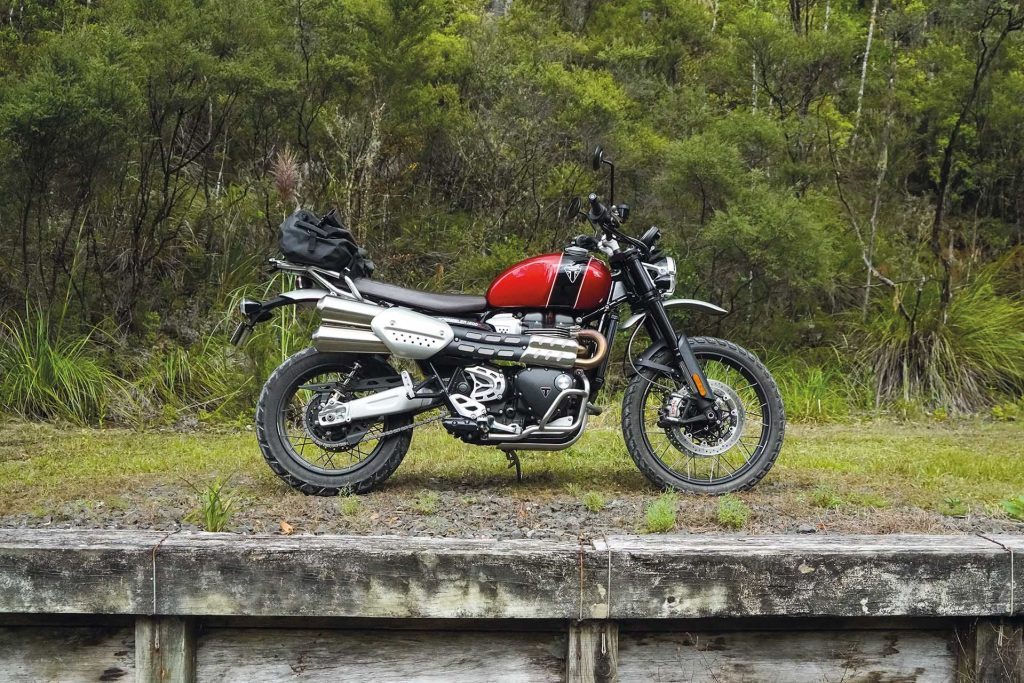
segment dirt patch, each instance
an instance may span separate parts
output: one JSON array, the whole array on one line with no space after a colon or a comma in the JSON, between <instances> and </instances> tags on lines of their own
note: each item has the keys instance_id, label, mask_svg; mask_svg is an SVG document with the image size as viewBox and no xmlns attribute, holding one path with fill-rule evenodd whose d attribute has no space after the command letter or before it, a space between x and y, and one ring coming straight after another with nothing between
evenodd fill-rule
<instances>
[{"instance_id":1,"label":"dirt patch","mask_svg":"<svg viewBox=\"0 0 1024 683\"><path fill-rule=\"evenodd\" d=\"M227 530L243 534L281 533L282 521L297 534L383 534L469 538L587 539L615 534L644 533L644 511L657 495L630 493L605 497L603 509L592 511L574 495L531 490L528 482L503 486L438 488L424 489L413 495L399 488L351 498L317 498L285 491L264 500L245 492L235 493L232 513ZM913 507L861 508L810 511L806 505L794 505L786 494L753 493L742 496L752 512L742 533L758 534L797 533L933 534L986 533L1024 533L1024 524L977 515L950 517ZM104 528L152 530L201 529L189 516L196 506L194 493L160 486L136 493L130 493L113 505L98 501L71 501L45 513L16 514L0 517L1 527L30 528ZM717 498L681 497L675 532L720 533L726 530L716 522ZM420 502L428 495L432 505Z\"/></svg>"}]
</instances>

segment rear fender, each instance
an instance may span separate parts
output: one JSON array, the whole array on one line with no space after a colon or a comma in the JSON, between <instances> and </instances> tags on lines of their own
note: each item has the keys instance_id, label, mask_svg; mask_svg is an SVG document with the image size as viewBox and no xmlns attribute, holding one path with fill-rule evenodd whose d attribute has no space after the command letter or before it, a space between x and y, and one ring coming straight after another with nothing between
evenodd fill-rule
<instances>
[{"instance_id":1,"label":"rear fender","mask_svg":"<svg viewBox=\"0 0 1024 683\"><path fill-rule=\"evenodd\" d=\"M287 305L314 305L322 298L328 294L326 290L318 288L305 288L284 292L267 301L263 302L245 299L240 300L239 308L245 320L237 327L231 339L231 343L237 346L242 345L257 324L271 319L273 310Z\"/></svg>"}]
</instances>

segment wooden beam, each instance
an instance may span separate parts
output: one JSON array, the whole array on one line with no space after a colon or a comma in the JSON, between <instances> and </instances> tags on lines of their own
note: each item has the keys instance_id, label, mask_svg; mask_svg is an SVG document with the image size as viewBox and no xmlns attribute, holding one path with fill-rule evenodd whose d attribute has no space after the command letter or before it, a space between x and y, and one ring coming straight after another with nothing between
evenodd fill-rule
<instances>
[{"instance_id":1,"label":"wooden beam","mask_svg":"<svg viewBox=\"0 0 1024 683\"><path fill-rule=\"evenodd\" d=\"M765 616L916 616L1007 615L1011 613L1011 564L1009 552L991 541L973 536L895 536L817 536L813 537L617 536L595 543L596 549L608 551L611 567L611 618L648 619Z\"/></svg>"},{"instance_id":2,"label":"wooden beam","mask_svg":"<svg viewBox=\"0 0 1024 683\"><path fill-rule=\"evenodd\" d=\"M802 537L682 536L611 537L591 543L348 536L266 536L118 531L46 531L0 530L0 613L154 614L187 616L314 617L475 619L662 619L771 616L914 617L1010 616L1022 605L1022 555L1011 554L1012 544L971 536Z\"/></svg>"},{"instance_id":3,"label":"wooden beam","mask_svg":"<svg viewBox=\"0 0 1024 683\"><path fill-rule=\"evenodd\" d=\"M577 618L580 613L580 547L575 544L536 542L384 537L241 537L222 534L197 537L180 535L167 539L158 553L156 613L168 614L274 616L309 615L359 617L417 618Z\"/></svg>"},{"instance_id":4,"label":"wooden beam","mask_svg":"<svg viewBox=\"0 0 1024 683\"><path fill-rule=\"evenodd\" d=\"M136 682L141 683L196 683L196 632L194 620L178 617L157 617L141 616L136 619L135 634L135 652Z\"/></svg>"},{"instance_id":5,"label":"wooden beam","mask_svg":"<svg viewBox=\"0 0 1024 683\"><path fill-rule=\"evenodd\" d=\"M1018 619L975 619L957 628L954 637L954 643L957 661L957 683L1021 683L1024 678L1024 622Z\"/></svg>"},{"instance_id":6,"label":"wooden beam","mask_svg":"<svg viewBox=\"0 0 1024 683\"><path fill-rule=\"evenodd\" d=\"M1013 615L1024 615L1024 537L1002 534L982 535L981 537L994 543L1003 548L1010 557L1013 568L1013 574L1011 588L1011 593L1013 597Z\"/></svg>"},{"instance_id":7,"label":"wooden beam","mask_svg":"<svg viewBox=\"0 0 1024 683\"><path fill-rule=\"evenodd\" d=\"M618 623L611 621L588 620L572 622L570 625L566 663L566 679L568 683L604 683L618 680Z\"/></svg>"},{"instance_id":8,"label":"wooden beam","mask_svg":"<svg viewBox=\"0 0 1024 683\"><path fill-rule=\"evenodd\" d=\"M286 681L364 681L368 682L443 681L447 683L467 683L479 681L557 681L565 678L565 635L548 632L456 632L444 630L366 630L254 628L228 629L208 628L200 635L197 668L197 680L224 683L268 683Z\"/></svg>"},{"instance_id":9,"label":"wooden beam","mask_svg":"<svg viewBox=\"0 0 1024 683\"><path fill-rule=\"evenodd\" d=\"M22 530L0 529L0 612L35 613L126 614L149 612L152 606L152 549L167 533L51 530Z\"/></svg>"}]
</instances>

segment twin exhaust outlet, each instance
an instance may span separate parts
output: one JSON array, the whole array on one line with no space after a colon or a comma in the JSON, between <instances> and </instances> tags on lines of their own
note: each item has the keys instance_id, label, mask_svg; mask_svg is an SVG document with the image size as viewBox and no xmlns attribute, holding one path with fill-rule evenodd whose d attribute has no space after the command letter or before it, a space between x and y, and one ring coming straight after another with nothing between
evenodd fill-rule
<instances>
[{"instance_id":1,"label":"twin exhaust outlet","mask_svg":"<svg viewBox=\"0 0 1024 683\"><path fill-rule=\"evenodd\" d=\"M419 360L434 358L454 358L483 361L508 360L541 367L593 369L601 364L608 352L608 342L597 330L584 329L577 332L577 339L586 340L594 346L592 350L573 339L542 335L504 334L467 327L454 326L430 316L400 307L388 308L328 294L317 303L322 325L312 335L314 347L323 352L370 353L389 353L398 357Z\"/></svg>"}]
</instances>

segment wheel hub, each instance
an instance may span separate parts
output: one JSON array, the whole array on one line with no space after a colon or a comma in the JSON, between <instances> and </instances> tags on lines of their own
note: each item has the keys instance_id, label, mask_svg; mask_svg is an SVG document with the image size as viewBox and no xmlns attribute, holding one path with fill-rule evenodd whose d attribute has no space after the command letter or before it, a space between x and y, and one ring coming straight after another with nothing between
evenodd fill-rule
<instances>
[{"instance_id":1,"label":"wheel hub","mask_svg":"<svg viewBox=\"0 0 1024 683\"><path fill-rule=\"evenodd\" d=\"M715 398L713 410L717 419L699 423L678 425L665 428L666 436L675 448L696 457L712 457L726 452L736 444L742 435L746 420L744 404L736 392L728 385L717 380L708 380L709 386ZM679 413L689 396L688 390L684 388L668 397L663 407L663 414L674 417L680 417Z\"/></svg>"},{"instance_id":2,"label":"wheel hub","mask_svg":"<svg viewBox=\"0 0 1024 683\"><path fill-rule=\"evenodd\" d=\"M319 416L328 400L328 395L322 394L316 394L307 405L303 413L303 417L305 429L313 443L323 450L334 452L340 452L348 450L358 443L368 430L368 425L360 425L356 423L348 423L335 426L324 426L319 423Z\"/></svg>"}]
</instances>

